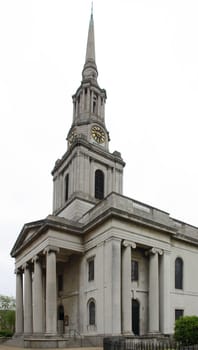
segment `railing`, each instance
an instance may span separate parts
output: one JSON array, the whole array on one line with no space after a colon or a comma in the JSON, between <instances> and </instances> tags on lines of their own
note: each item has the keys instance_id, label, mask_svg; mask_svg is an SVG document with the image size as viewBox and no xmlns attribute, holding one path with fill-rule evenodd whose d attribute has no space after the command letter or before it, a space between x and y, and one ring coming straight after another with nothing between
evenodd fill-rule
<instances>
[{"instance_id":1,"label":"railing","mask_svg":"<svg viewBox=\"0 0 198 350\"><path fill-rule=\"evenodd\" d=\"M142 340L134 338L134 339L130 338L118 337L113 337L111 338L104 338L103 345L103 349L106 350L198 350L198 344L194 345L183 346L182 344L170 340L162 339L164 340L153 339L155 340L146 339Z\"/></svg>"}]
</instances>

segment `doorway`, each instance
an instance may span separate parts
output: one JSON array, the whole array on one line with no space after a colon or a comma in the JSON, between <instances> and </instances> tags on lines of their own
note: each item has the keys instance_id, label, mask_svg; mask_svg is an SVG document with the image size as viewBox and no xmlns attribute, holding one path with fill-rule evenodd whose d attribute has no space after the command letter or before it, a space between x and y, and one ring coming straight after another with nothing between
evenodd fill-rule
<instances>
[{"instance_id":1,"label":"doorway","mask_svg":"<svg viewBox=\"0 0 198 350\"><path fill-rule=\"evenodd\" d=\"M63 334L64 332L64 307L63 305L59 305L58 308L58 332L59 334Z\"/></svg>"},{"instance_id":2,"label":"doorway","mask_svg":"<svg viewBox=\"0 0 198 350\"><path fill-rule=\"evenodd\" d=\"M140 333L139 320L140 322L140 305L138 300L136 299L132 299L132 330L134 335L139 335Z\"/></svg>"}]
</instances>

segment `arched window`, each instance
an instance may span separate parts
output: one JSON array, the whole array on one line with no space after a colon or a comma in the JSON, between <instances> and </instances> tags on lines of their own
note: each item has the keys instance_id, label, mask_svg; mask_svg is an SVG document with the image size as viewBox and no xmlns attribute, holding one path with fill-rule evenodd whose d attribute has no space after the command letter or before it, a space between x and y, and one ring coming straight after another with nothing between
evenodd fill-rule
<instances>
[{"instance_id":1,"label":"arched window","mask_svg":"<svg viewBox=\"0 0 198 350\"><path fill-rule=\"evenodd\" d=\"M180 257L176 258L175 263L175 288L178 289L183 289L183 261Z\"/></svg>"},{"instance_id":2,"label":"arched window","mask_svg":"<svg viewBox=\"0 0 198 350\"><path fill-rule=\"evenodd\" d=\"M68 199L69 185L69 175L68 173L65 177L65 201L69 200Z\"/></svg>"},{"instance_id":3,"label":"arched window","mask_svg":"<svg viewBox=\"0 0 198 350\"><path fill-rule=\"evenodd\" d=\"M88 307L88 311L89 321L89 325L95 325L95 318L96 314L95 301L91 300L90 302L89 300Z\"/></svg>"},{"instance_id":4,"label":"arched window","mask_svg":"<svg viewBox=\"0 0 198 350\"><path fill-rule=\"evenodd\" d=\"M95 198L98 199L103 199L104 197L104 175L102 171L100 170L96 170L95 175Z\"/></svg>"}]
</instances>

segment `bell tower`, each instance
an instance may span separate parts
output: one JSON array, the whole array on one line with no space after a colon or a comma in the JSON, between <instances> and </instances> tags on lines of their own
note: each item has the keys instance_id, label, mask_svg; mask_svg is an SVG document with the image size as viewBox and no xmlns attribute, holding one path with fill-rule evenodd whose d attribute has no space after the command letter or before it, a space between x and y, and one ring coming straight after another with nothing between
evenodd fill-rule
<instances>
[{"instance_id":1,"label":"bell tower","mask_svg":"<svg viewBox=\"0 0 198 350\"><path fill-rule=\"evenodd\" d=\"M52 172L54 185L53 206L53 214L64 217L70 220L78 220L85 213L111 192L116 192L122 195L122 186L123 168L125 164L121 157L120 153L116 151L112 153L109 152L109 144L110 138L105 123L105 115L106 91L100 88L97 80L98 73L95 56L94 21L92 12L90 18L87 43L85 62L82 72L82 78L81 85L73 96L73 121L67 136L67 150L62 159L58 159Z\"/></svg>"}]
</instances>

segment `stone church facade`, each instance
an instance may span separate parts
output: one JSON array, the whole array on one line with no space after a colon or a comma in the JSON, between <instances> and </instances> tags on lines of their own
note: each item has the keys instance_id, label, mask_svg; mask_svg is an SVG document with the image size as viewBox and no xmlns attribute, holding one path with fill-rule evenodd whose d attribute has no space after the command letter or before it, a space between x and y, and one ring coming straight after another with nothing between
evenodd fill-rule
<instances>
[{"instance_id":1,"label":"stone church facade","mask_svg":"<svg viewBox=\"0 0 198 350\"><path fill-rule=\"evenodd\" d=\"M118 151L111 153L109 149L109 133L105 124L106 91L98 86L98 72L96 64L93 15L91 16L89 27L85 62L82 73L82 83L73 96L73 117L72 124L67 136L67 149L62 158L56 161L53 171L53 213L44 219L25 224L16 241L10 255L15 258L16 288L16 335L27 338L65 336L73 335L101 337L109 335L133 335L164 334L168 335L173 333L175 319L183 315L198 314L198 282L197 273L198 251L198 229L172 218L165 212L127 197L122 194L124 161Z\"/></svg>"}]
</instances>

